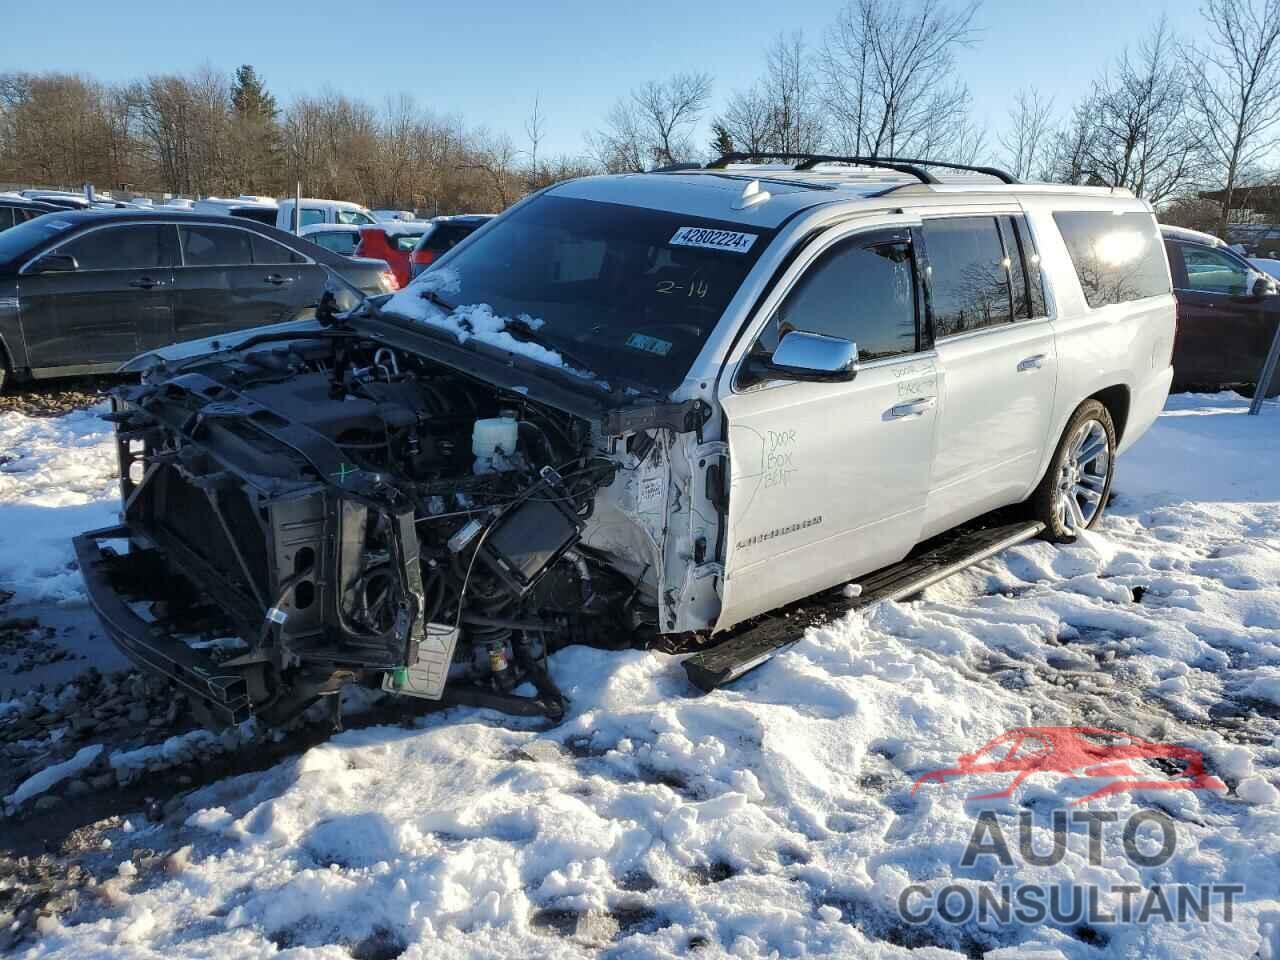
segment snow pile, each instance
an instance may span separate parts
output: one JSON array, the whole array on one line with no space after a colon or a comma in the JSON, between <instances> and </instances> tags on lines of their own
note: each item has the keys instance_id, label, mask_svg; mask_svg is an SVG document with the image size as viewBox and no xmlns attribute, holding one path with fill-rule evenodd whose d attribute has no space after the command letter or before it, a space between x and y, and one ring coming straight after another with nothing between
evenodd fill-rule
<instances>
[{"instance_id":1,"label":"snow pile","mask_svg":"<svg viewBox=\"0 0 1280 960\"><path fill-rule=\"evenodd\" d=\"M13 793L4 798L5 804L18 805L30 798L42 793L59 783L80 773L94 764L102 755L104 748L102 744L94 744L80 749L74 756L63 762L49 766L21 783Z\"/></svg>"},{"instance_id":2,"label":"snow pile","mask_svg":"<svg viewBox=\"0 0 1280 960\"><path fill-rule=\"evenodd\" d=\"M830 957L1160 958L1268 956L1280 914L1280 713L1271 697L1280 665L1280 409L1247 419L1239 396L1175 398L1155 428L1120 464L1116 501L1102 530L1072 546L1027 543L932 589L915 604L886 604L805 633L791 648L728 689L696 697L676 658L653 652L561 651L550 665L572 703L566 722L549 730L466 708L433 715L413 729L377 728L348 732L288 763L202 788L145 845L185 850L183 871L115 877L112 896L46 923L31 956L238 956L569 957ZM1038 865L1016 851L1024 818L1035 852L1053 849L1052 818L1098 785L1094 779L1038 772L1007 799L975 800L1009 785L1011 773L914 784L1014 727L1100 726L1200 750L1228 790L1159 790L1177 771L1155 761L1132 761L1147 787L1091 800L1084 809L1116 816L1094 857L1086 823L1071 823L1063 858ZM1002 884L1095 885L1112 911L1120 888L1149 891L1201 884L1244 884L1228 923L1217 899L1208 919L1188 922L909 923L899 910L905 890L984 889ZM1165 862L1145 867L1125 854L1119 832L1130 816L1154 812L1171 818L1177 841ZM992 814L1015 853L1011 864L986 855L965 866L963 855L982 812Z\"/></svg>"},{"instance_id":3,"label":"snow pile","mask_svg":"<svg viewBox=\"0 0 1280 960\"><path fill-rule=\"evenodd\" d=\"M80 576L73 568L72 537L86 530L114 524L120 506L113 427L99 417L108 407L104 404L90 410L74 412L55 419L29 417L15 412L0 413L0 590L15 592L15 602L62 602L83 600L84 592Z\"/></svg>"},{"instance_id":4,"label":"snow pile","mask_svg":"<svg viewBox=\"0 0 1280 960\"><path fill-rule=\"evenodd\" d=\"M491 306L483 303L457 305L450 312L429 298L432 293L446 299L461 290L461 279L457 272L448 268L440 268L422 274L405 288L391 296L381 309L449 331L461 344L473 338L480 342L551 366L558 367L585 378L594 378L594 374L577 369L565 361L560 353L535 343L520 340L507 331L513 319L496 315ZM513 320L533 331L543 326L544 321L522 313Z\"/></svg>"}]
</instances>

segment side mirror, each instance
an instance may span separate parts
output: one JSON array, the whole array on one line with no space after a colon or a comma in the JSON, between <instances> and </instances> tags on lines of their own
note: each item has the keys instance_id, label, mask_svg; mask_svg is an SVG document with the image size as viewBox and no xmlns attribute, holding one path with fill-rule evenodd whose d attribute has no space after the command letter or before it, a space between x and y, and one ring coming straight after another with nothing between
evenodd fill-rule
<instances>
[{"instance_id":1,"label":"side mirror","mask_svg":"<svg viewBox=\"0 0 1280 960\"><path fill-rule=\"evenodd\" d=\"M844 339L795 330L786 333L772 355L764 364L766 375L775 379L814 382L844 382L852 380L858 372L859 357L856 344Z\"/></svg>"},{"instance_id":2,"label":"side mirror","mask_svg":"<svg viewBox=\"0 0 1280 960\"><path fill-rule=\"evenodd\" d=\"M1273 279L1264 276L1257 279L1254 284L1252 290L1252 296L1259 298L1275 294L1276 292L1276 284Z\"/></svg>"},{"instance_id":3,"label":"side mirror","mask_svg":"<svg viewBox=\"0 0 1280 960\"><path fill-rule=\"evenodd\" d=\"M29 272L33 274L72 272L79 270L79 265L74 255L51 253L41 257L34 262Z\"/></svg>"}]
</instances>

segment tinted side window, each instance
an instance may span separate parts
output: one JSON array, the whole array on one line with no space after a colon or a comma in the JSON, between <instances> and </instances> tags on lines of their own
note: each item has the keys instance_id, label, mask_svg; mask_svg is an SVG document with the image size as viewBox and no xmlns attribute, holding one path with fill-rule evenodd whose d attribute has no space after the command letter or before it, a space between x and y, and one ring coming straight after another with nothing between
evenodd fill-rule
<instances>
[{"instance_id":1,"label":"tinted side window","mask_svg":"<svg viewBox=\"0 0 1280 960\"><path fill-rule=\"evenodd\" d=\"M1092 308L1170 293L1170 278L1161 249L1161 240L1152 214L1138 212L1117 214L1107 211L1055 212L1054 219L1064 239L1088 304Z\"/></svg>"},{"instance_id":2,"label":"tinted side window","mask_svg":"<svg viewBox=\"0 0 1280 960\"><path fill-rule=\"evenodd\" d=\"M14 226L16 209L4 206L0 206L0 230L4 230Z\"/></svg>"},{"instance_id":3,"label":"tinted side window","mask_svg":"<svg viewBox=\"0 0 1280 960\"><path fill-rule=\"evenodd\" d=\"M1015 320L1027 319L1046 316L1042 277L1039 265L1039 256L1034 251L1032 239L1024 219L1020 217L1000 216L999 221L1002 238L1008 259Z\"/></svg>"},{"instance_id":4,"label":"tinted side window","mask_svg":"<svg viewBox=\"0 0 1280 960\"><path fill-rule=\"evenodd\" d=\"M250 264L252 260L250 249L250 235L247 231L209 226L179 226L179 233L184 265L190 267L215 266L237 266Z\"/></svg>"},{"instance_id":5,"label":"tinted side window","mask_svg":"<svg viewBox=\"0 0 1280 960\"><path fill-rule=\"evenodd\" d=\"M301 215L301 222L300 226L306 226L314 224L326 222L325 211L321 209L313 208L303 208Z\"/></svg>"},{"instance_id":6,"label":"tinted side window","mask_svg":"<svg viewBox=\"0 0 1280 960\"><path fill-rule=\"evenodd\" d=\"M846 339L856 343L862 360L875 360L914 352L918 349L917 330L916 281L911 244L902 234L855 237L839 243L808 268L780 306L760 344L770 350L792 329Z\"/></svg>"},{"instance_id":7,"label":"tinted side window","mask_svg":"<svg viewBox=\"0 0 1280 960\"><path fill-rule=\"evenodd\" d=\"M976 218L952 218L927 221L924 228L928 252L930 284L936 337L940 338L1009 322L1012 318L1009 280L1004 251L995 216Z\"/></svg>"},{"instance_id":8,"label":"tinted side window","mask_svg":"<svg viewBox=\"0 0 1280 960\"><path fill-rule=\"evenodd\" d=\"M253 234L251 238L252 255L254 264L277 264L300 263L305 262L305 258L296 252L268 238Z\"/></svg>"},{"instance_id":9,"label":"tinted side window","mask_svg":"<svg viewBox=\"0 0 1280 960\"><path fill-rule=\"evenodd\" d=\"M1181 244L1187 279L1187 289L1240 297L1250 292L1250 274L1248 268L1235 258L1217 250L1192 244Z\"/></svg>"},{"instance_id":10,"label":"tinted side window","mask_svg":"<svg viewBox=\"0 0 1280 960\"><path fill-rule=\"evenodd\" d=\"M81 270L124 269L140 269L173 265L169 239L174 228L163 225L137 225L99 229L69 241L58 248L57 252L75 257Z\"/></svg>"},{"instance_id":11,"label":"tinted side window","mask_svg":"<svg viewBox=\"0 0 1280 960\"><path fill-rule=\"evenodd\" d=\"M335 231L312 233L307 239L333 252L348 256L352 256L359 242L359 236L353 232Z\"/></svg>"}]
</instances>

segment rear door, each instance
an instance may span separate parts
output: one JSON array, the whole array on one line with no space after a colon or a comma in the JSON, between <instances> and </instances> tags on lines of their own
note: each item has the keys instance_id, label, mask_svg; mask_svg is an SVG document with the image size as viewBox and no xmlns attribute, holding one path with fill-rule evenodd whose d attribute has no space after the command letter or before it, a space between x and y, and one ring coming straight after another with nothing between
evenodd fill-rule
<instances>
[{"instance_id":1,"label":"rear door","mask_svg":"<svg viewBox=\"0 0 1280 960\"><path fill-rule=\"evenodd\" d=\"M174 338L169 342L201 338L221 332L258 326L293 317L293 304L302 291L296 290L303 278L299 263L255 263L255 232L237 227L200 223L178 225L182 264L176 269ZM260 246L265 252L278 247L283 253L266 259L284 260L292 253L279 244L264 239ZM147 344L149 348L164 344Z\"/></svg>"},{"instance_id":2,"label":"rear door","mask_svg":"<svg viewBox=\"0 0 1280 960\"><path fill-rule=\"evenodd\" d=\"M764 306L767 319L745 359L729 367L718 391L728 424L730 470L729 519L720 628L902 558L919 539L925 509L939 397L935 358L924 331L922 287L910 227L872 228L850 226L834 230L793 265ZM785 382L755 376L752 358L770 355L782 336L793 329L853 340L859 347L860 367L852 381L837 383Z\"/></svg>"},{"instance_id":3,"label":"rear door","mask_svg":"<svg viewBox=\"0 0 1280 960\"><path fill-rule=\"evenodd\" d=\"M1215 389L1224 385L1256 380L1274 328L1272 316L1267 309L1275 298L1252 296L1252 285L1258 274L1231 253L1199 244L1166 241L1179 311L1173 362L1178 387Z\"/></svg>"},{"instance_id":4,"label":"rear door","mask_svg":"<svg viewBox=\"0 0 1280 960\"><path fill-rule=\"evenodd\" d=\"M1050 442L1057 369L1054 334L1045 306L1038 262L1025 221L1017 214L926 218L923 229L935 345L945 384L924 536L932 536L990 510L1022 500L1036 484L1046 444Z\"/></svg>"},{"instance_id":5,"label":"rear door","mask_svg":"<svg viewBox=\"0 0 1280 960\"><path fill-rule=\"evenodd\" d=\"M79 265L77 271L19 277L19 300L30 365L34 368L120 363L136 355L146 341L171 335L174 321L173 297L176 232L172 224L134 223L94 228L46 252L73 256Z\"/></svg>"}]
</instances>

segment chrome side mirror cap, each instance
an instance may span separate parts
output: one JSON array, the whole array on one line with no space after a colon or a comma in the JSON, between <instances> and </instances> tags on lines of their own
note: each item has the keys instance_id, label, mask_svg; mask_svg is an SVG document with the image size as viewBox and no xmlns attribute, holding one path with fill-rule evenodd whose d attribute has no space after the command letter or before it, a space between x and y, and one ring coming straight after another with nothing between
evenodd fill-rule
<instances>
[{"instance_id":1,"label":"chrome side mirror cap","mask_svg":"<svg viewBox=\"0 0 1280 960\"><path fill-rule=\"evenodd\" d=\"M794 330L785 334L766 365L768 376L775 379L815 382L848 382L856 376L859 366L858 346L850 340Z\"/></svg>"}]
</instances>

